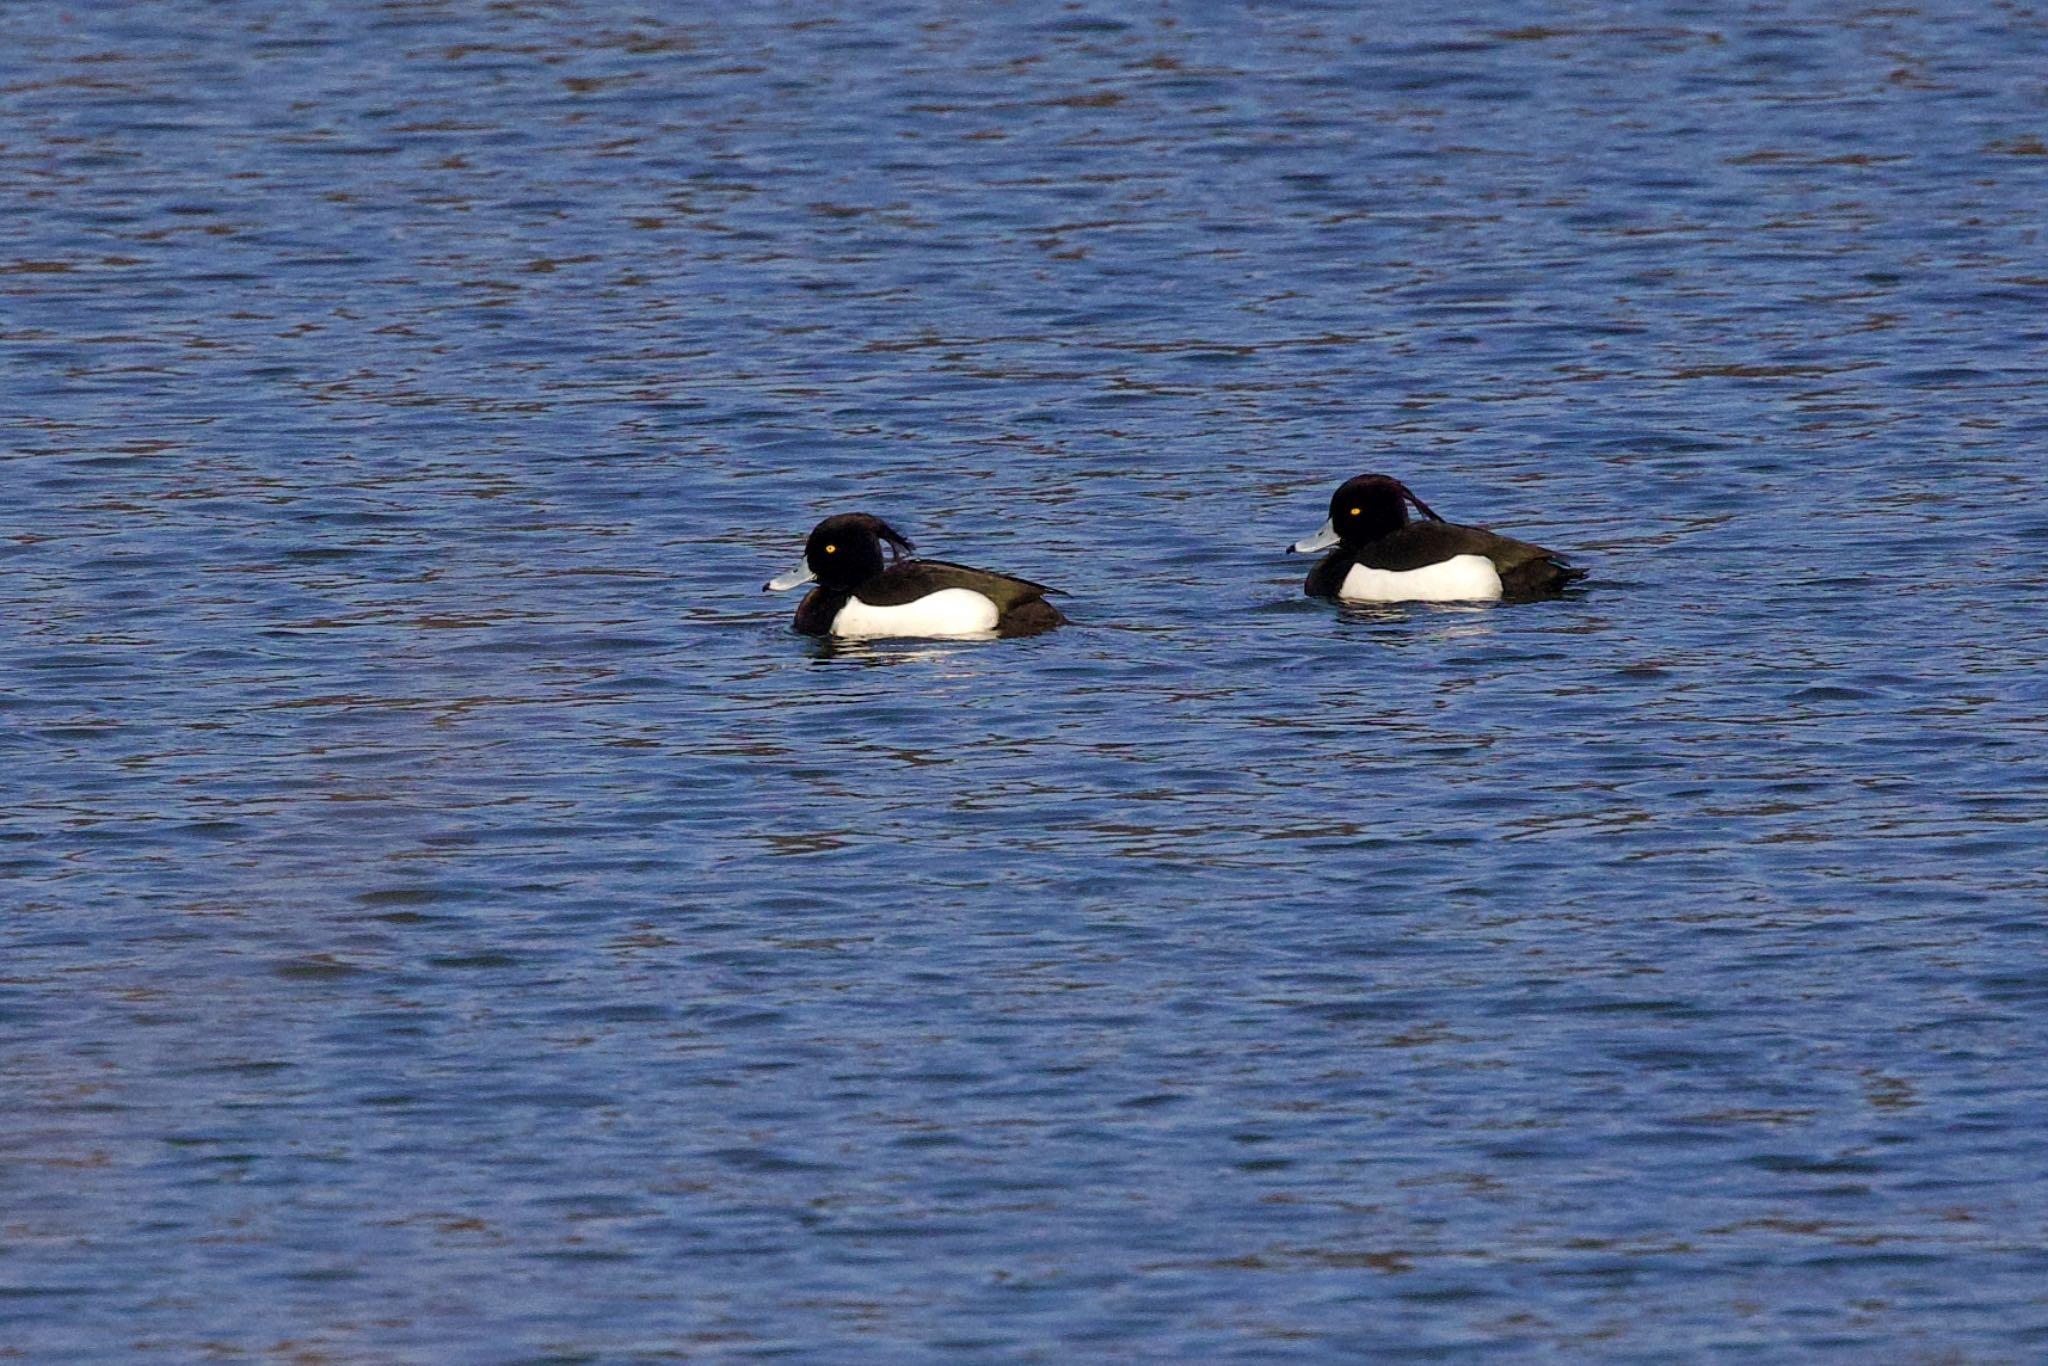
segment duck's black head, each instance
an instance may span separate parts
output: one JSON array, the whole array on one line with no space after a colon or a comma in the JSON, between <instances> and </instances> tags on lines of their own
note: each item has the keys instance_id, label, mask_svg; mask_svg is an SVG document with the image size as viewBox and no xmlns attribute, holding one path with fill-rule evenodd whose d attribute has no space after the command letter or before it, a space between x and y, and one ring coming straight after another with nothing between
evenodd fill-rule
<instances>
[{"instance_id":1,"label":"duck's black head","mask_svg":"<svg viewBox=\"0 0 2048 1366\"><path fill-rule=\"evenodd\" d=\"M1387 475L1365 474L1346 481L1331 498L1329 519L1314 534L1288 547L1293 553L1315 553L1340 545L1351 553L1402 528L1407 522L1409 505L1431 520L1443 520L1400 481Z\"/></svg>"},{"instance_id":2,"label":"duck's black head","mask_svg":"<svg viewBox=\"0 0 2048 1366\"><path fill-rule=\"evenodd\" d=\"M1432 520L1442 520L1399 480L1382 474L1366 474L1349 479L1333 494L1330 505L1330 525L1344 545L1364 545L1392 533L1408 523L1408 505Z\"/></svg>"},{"instance_id":3,"label":"duck's black head","mask_svg":"<svg viewBox=\"0 0 2048 1366\"><path fill-rule=\"evenodd\" d=\"M824 519L814 528L806 544L804 560L818 582L829 588L850 589L881 573L885 566L883 543L890 545L891 557L914 550L913 544L879 518L865 513L840 514Z\"/></svg>"}]
</instances>

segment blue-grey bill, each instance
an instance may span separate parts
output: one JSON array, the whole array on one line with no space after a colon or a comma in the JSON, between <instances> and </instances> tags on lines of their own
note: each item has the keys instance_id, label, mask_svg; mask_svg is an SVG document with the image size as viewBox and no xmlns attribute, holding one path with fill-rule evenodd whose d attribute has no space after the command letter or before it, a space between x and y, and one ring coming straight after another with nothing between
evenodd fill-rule
<instances>
[{"instance_id":1,"label":"blue-grey bill","mask_svg":"<svg viewBox=\"0 0 2048 1366\"><path fill-rule=\"evenodd\" d=\"M787 571L768 580L764 585L764 591L784 591L815 580L816 575L805 561L801 560Z\"/></svg>"},{"instance_id":2,"label":"blue-grey bill","mask_svg":"<svg viewBox=\"0 0 2048 1366\"><path fill-rule=\"evenodd\" d=\"M1326 519L1322 526L1310 536L1291 545L1288 550L1292 553L1311 553L1329 548L1338 544L1340 538L1334 528L1332 521Z\"/></svg>"}]
</instances>

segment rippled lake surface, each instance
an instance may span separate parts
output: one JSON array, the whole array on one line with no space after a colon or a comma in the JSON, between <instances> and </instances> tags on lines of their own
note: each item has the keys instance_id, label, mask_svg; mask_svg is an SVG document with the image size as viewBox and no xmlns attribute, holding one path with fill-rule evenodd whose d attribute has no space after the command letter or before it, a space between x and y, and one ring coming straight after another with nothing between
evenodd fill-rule
<instances>
[{"instance_id":1,"label":"rippled lake surface","mask_svg":"<svg viewBox=\"0 0 2048 1366\"><path fill-rule=\"evenodd\" d=\"M0 10L0 315L5 451L0 477L0 1354L40 1362L986 1361L1493 1358L2036 1360L2048 1353L2047 841L2048 23L2029 5L1474 4L834 5L11 3ZM1444 513L1556 545L1593 569L1583 594L1527 607L1342 610L1303 598L1286 544L1317 526L1336 481L1392 471ZM882 513L930 552L1055 583L1073 626L1029 641L820 645L759 589L824 513Z\"/></svg>"}]
</instances>

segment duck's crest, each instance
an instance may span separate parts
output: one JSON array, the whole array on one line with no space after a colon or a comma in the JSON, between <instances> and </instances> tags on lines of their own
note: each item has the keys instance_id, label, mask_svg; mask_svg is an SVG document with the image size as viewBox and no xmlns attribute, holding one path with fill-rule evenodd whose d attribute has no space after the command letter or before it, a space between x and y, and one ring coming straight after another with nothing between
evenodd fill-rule
<instances>
[{"instance_id":1,"label":"duck's crest","mask_svg":"<svg viewBox=\"0 0 2048 1366\"><path fill-rule=\"evenodd\" d=\"M915 544L876 515L864 513L846 514L843 520L866 529L889 546L892 561L915 551Z\"/></svg>"}]
</instances>

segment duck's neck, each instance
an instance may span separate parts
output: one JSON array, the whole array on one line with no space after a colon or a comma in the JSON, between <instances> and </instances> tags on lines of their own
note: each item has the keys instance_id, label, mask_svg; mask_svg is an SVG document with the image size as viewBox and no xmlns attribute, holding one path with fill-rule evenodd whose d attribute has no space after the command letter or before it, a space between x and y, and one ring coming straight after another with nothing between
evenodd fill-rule
<instances>
[{"instance_id":1,"label":"duck's neck","mask_svg":"<svg viewBox=\"0 0 2048 1366\"><path fill-rule=\"evenodd\" d=\"M795 618L795 628L802 633L815 636L829 635L834 620L852 595L848 589L820 586L811 590L799 605Z\"/></svg>"}]
</instances>

